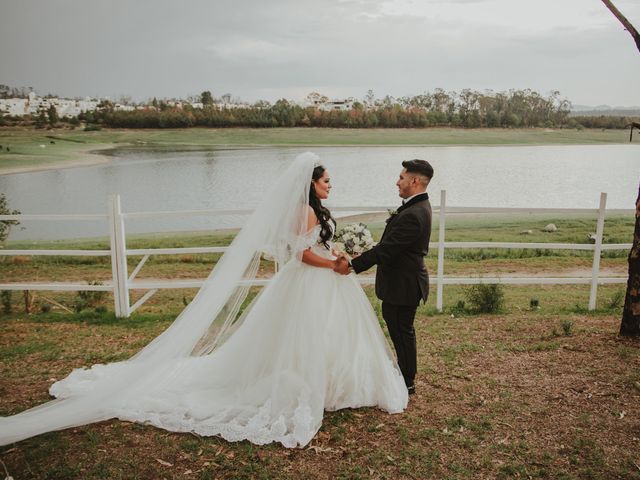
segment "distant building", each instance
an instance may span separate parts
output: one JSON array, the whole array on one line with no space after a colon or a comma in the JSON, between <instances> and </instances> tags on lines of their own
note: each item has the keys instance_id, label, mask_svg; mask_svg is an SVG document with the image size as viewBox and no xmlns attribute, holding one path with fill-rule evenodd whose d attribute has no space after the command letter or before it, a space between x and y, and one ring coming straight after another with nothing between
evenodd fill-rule
<instances>
[{"instance_id":1,"label":"distant building","mask_svg":"<svg viewBox=\"0 0 640 480\"><path fill-rule=\"evenodd\" d=\"M84 112L95 111L102 100L87 98L81 100L52 97L38 97L35 92L30 92L27 98L18 98L0 99L0 111L11 116L36 115L42 110L48 110L52 104L60 117L75 117ZM233 99L230 94L226 94L219 100L214 103L214 107L221 109L251 108L249 104ZM197 109L201 109L205 106L200 102L191 102L174 99L164 101L171 108L182 109L185 105ZM137 106L115 103L113 107L115 111L133 111L142 109L155 108L148 105Z\"/></svg>"},{"instance_id":2,"label":"distant building","mask_svg":"<svg viewBox=\"0 0 640 480\"><path fill-rule=\"evenodd\" d=\"M114 104L114 110L117 111L132 111L136 110L136 107L132 105L124 105L119 103L115 103L117 104Z\"/></svg>"},{"instance_id":3,"label":"distant building","mask_svg":"<svg viewBox=\"0 0 640 480\"><path fill-rule=\"evenodd\" d=\"M9 99L0 99L0 111L11 116L21 116L25 115L28 111L28 100L23 98L11 98Z\"/></svg>"},{"instance_id":4,"label":"distant building","mask_svg":"<svg viewBox=\"0 0 640 480\"><path fill-rule=\"evenodd\" d=\"M317 108L322 111L349 111L353 109L354 99L350 98L346 99L336 99L320 104Z\"/></svg>"},{"instance_id":5,"label":"distant building","mask_svg":"<svg viewBox=\"0 0 640 480\"><path fill-rule=\"evenodd\" d=\"M87 98L84 100L62 99L57 97L45 98L39 97L32 91L27 98L20 98L0 99L0 110L12 116L22 116L28 114L36 115L42 109L47 110L52 104L55 108L60 117L75 117L83 112L95 110L100 101Z\"/></svg>"},{"instance_id":6,"label":"distant building","mask_svg":"<svg viewBox=\"0 0 640 480\"><path fill-rule=\"evenodd\" d=\"M312 107L318 110L325 111L350 111L353 107L355 101L353 98L341 99L336 99L330 100L328 97L317 92L311 92L305 99L301 105L305 107Z\"/></svg>"}]
</instances>

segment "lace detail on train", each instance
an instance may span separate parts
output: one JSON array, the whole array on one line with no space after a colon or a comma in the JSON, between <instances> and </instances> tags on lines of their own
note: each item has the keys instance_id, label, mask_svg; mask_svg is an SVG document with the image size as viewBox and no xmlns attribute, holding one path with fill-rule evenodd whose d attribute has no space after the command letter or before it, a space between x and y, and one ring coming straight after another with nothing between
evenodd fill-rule
<instances>
[{"instance_id":1,"label":"lace detail on train","mask_svg":"<svg viewBox=\"0 0 640 480\"><path fill-rule=\"evenodd\" d=\"M170 413L163 413L123 410L115 412L115 416L124 420L150 424L173 432L193 432L203 436L219 436L230 442L246 440L258 445L263 445L276 441L289 448L303 446L309 443L319 428L311 412L309 400L301 397L298 401L298 405L291 416L283 414L272 416L272 401L268 400L261 406L256 408L253 415L245 419L233 406L222 409L214 415L204 420L193 418L191 412L187 409L177 410Z\"/></svg>"}]
</instances>

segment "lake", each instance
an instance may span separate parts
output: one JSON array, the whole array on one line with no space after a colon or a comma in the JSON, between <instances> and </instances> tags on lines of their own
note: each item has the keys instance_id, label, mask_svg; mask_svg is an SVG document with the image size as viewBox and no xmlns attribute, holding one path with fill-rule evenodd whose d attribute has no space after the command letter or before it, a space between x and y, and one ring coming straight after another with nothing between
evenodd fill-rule
<instances>
[{"instance_id":1,"label":"lake","mask_svg":"<svg viewBox=\"0 0 640 480\"><path fill-rule=\"evenodd\" d=\"M447 190L447 206L574 208L598 208L600 192L608 192L608 208L633 208L640 179L640 147L636 145L571 145L567 146L493 146L313 147L215 148L193 151L161 151L135 148L115 150L110 164L0 176L0 192L6 193L12 207L26 214L47 213L106 213L108 194L120 193L124 212L141 211L191 210L214 208L251 208L258 204L263 193L297 154L310 150L318 153L331 175L333 187L327 206L364 205L400 205L395 184L402 160L416 158L428 159L436 172L429 188L434 206L439 203L441 189ZM10 240L88 237L107 235L106 222L67 222L25 221L11 232ZM201 217L127 220L127 233L236 227L242 224L243 216L226 216L214 218Z\"/></svg>"}]
</instances>

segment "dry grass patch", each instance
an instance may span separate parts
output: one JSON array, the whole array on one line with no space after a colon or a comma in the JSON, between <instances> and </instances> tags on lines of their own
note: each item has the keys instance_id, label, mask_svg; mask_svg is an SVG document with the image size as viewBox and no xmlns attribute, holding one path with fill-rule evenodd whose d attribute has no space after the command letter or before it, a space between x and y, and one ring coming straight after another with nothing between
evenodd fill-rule
<instances>
[{"instance_id":1,"label":"dry grass patch","mask_svg":"<svg viewBox=\"0 0 640 480\"><path fill-rule=\"evenodd\" d=\"M417 322L420 368L417 391L404 415L390 415L374 409L346 410L326 413L322 430L306 449L288 450L277 445L258 447L245 442L231 443L215 438L170 433L151 427L116 420L44 435L0 449L0 457L15 478L383 478L640 478L640 457L636 455L640 434L640 343L617 338L618 319L612 316L571 314L543 316L523 313L497 316L472 316L460 318L420 316ZM95 314L4 317L0 324L0 359L2 363L0 409L4 415L44 402L52 379L64 376L73 368L92 363L125 359L165 328L172 317L148 315L123 321ZM574 322L569 336L562 333L562 321Z\"/></svg>"}]
</instances>

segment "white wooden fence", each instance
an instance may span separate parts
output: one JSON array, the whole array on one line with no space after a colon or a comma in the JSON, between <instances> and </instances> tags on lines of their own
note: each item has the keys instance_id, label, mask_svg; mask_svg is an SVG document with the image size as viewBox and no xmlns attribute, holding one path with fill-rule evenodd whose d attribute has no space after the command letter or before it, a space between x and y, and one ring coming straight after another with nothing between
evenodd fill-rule
<instances>
[{"instance_id":1,"label":"white wooden fence","mask_svg":"<svg viewBox=\"0 0 640 480\"><path fill-rule=\"evenodd\" d=\"M436 307L441 312L443 308L443 285L466 285L484 283L517 284L590 284L589 310L595 309L598 284L617 284L626 282L626 277L600 277L600 261L602 250L629 250L632 244L603 244L605 213L616 214L633 214L634 210L606 210L606 192L600 195L599 209L495 208L446 207L446 190L441 193L440 206L432 209L439 219L439 228L437 242L432 241L429 249L438 249L437 274L430 281L436 285ZM101 285L91 285L67 282L43 283L0 283L0 290L100 291L112 291L117 317L128 317L160 289L197 288L203 284L203 280L136 280L136 276L151 255L224 252L228 247L206 247L131 249L126 247L125 220L151 217L250 214L251 210L208 210L122 213L119 195L111 195L107 214L39 214L0 215L0 220L84 221L106 220L109 226L110 250L42 250L34 249L20 250L0 249L0 255L65 256L110 256L112 268L112 281ZM445 241L446 225L446 215L454 213L477 214L547 214L592 214L597 217L596 239L594 244L537 243L505 242L449 242ZM591 277L482 277L452 277L444 275L444 249L467 249L471 248L538 249L549 249L594 250ZM386 212L390 207L370 207L348 206L332 208L333 211L364 212ZM130 275L128 272L127 256L144 256ZM146 292L134 305L130 305L129 290L146 290ZM372 284L375 277L360 275L359 279L361 284ZM270 279L256 279L245 284L261 286L266 284Z\"/></svg>"}]
</instances>

